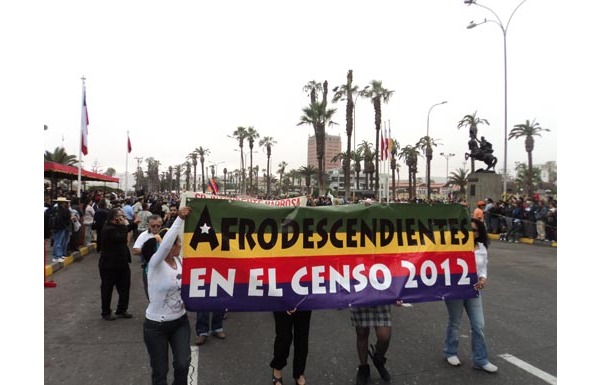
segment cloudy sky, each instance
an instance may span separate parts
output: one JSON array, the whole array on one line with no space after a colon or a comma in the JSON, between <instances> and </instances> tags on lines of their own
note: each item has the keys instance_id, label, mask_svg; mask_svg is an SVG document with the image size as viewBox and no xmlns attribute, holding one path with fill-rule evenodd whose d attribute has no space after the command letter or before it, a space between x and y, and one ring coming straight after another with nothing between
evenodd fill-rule
<instances>
[{"instance_id":1,"label":"cloudy sky","mask_svg":"<svg viewBox=\"0 0 600 385\"><path fill-rule=\"evenodd\" d=\"M501 27L490 22L468 30L468 22L494 18L493 14L480 6L467 6L460 0L382 1L176 1L167 3L155 1L67 1L37 2L34 9L26 2L9 5L13 15L6 14L7 32L16 38L4 44L20 53L3 79L23 98L35 91L35 126L49 125L43 137L44 151L63 145L68 153L78 155L82 75L86 77L89 118L89 154L83 158L85 169L97 162L103 170L111 166L119 173L136 168L136 159L152 157L160 161L162 170L185 162L187 154L201 146L210 150L207 162L232 170L239 167L238 143L229 137L238 126L253 126L262 137L271 136L278 142L273 149L273 169L284 160L290 169L306 165L307 137L314 132L310 126L297 126L303 108L310 102L302 87L311 80L329 82L331 88L344 83L348 69L353 69L354 83L362 88L375 78L395 94L383 108L383 120L390 125L392 136L403 146L416 143L426 132L429 107L444 100L449 103L431 109L429 134L440 143L432 162L432 177L441 177L465 165L464 154L467 150L468 129L456 129L459 119L474 112L491 123L478 130L494 147L500 173L503 166L504 108L503 43ZM517 10L509 25L507 36L508 72L508 129L532 119L551 131L535 138L534 164L557 160L557 134L554 37L557 6L541 0L528 0ZM356 106L356 143L375 140L373 107L369 100L359 99ZM504 25L521 0L480 0L495 11ZM508 141L508 170L512 173L516 162L526 162L524 139ZM330 105L338 108L330 134L341 134L345 144L345 105ZM266 168L266 154L256 145L253 164ZM127 131L134 147L126 162ZM446 162L439 152L457 154ZM420 158L419 176L424 176L425 162ZM406 167L402 167L401 178L406 178Z\"/></svg>"}]
</instances>

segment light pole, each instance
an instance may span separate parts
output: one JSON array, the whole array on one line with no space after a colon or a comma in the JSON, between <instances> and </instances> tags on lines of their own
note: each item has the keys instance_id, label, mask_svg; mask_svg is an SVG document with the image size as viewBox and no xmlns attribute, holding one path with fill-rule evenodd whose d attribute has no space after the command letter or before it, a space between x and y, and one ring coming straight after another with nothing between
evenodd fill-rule
<instances>
[{"instance_id":1,"label":"light pole","mask_svg":"<svg viewBox=\"0 0 600 385\"><path fill-rule=\"evenodd\" d=\"M513 11L510 16L506 25L504 25L496 13L491 8L477 3L476 0L464 0L465 4L469 5L473 4L481 7L491 12L495 16L496 20L492 20L484 19L484 21L479 23L474 23L472 20L467 27L467 29L471 29L477 26L488 22L492 22L496 24L501 28L503 36L504 66L504 145L503 180L503 196L506 196L507 186L507 147L508 135L507 112L507 55L506 38L508 27L513 16L517 10L526 0L522 0Z\"/></svg>"},{"instance_id":2,"label":"light pole","mask_svg":"<svg viewBox=\"0 0 600 385\"><path fill-rule=\"evenodd\" d=\"M446 160L447 165L446 170L446 183L448 183L449 179L449 158L450 158L456 155L453 153L445 153L443 152L439 155L442 156L447 159Z\"/></svg>"},{"instance_id":3,"label":"light pole","mask_svg":"<svg viewBox=\"0 0 600 385\"><path fill-rule=\"evenodd\" d=\"M431 140L429 136L429 127L430 115L431 111L434 107L439 105L446 104L448 101L442 101L431 106L428 112L427 119L427 131L426 136L427 140L426 155L427 162L426 171L427 196L427 200L429 200L431 191L430 186L430 167L432 156Z\"/></svg>"}]
</instances>

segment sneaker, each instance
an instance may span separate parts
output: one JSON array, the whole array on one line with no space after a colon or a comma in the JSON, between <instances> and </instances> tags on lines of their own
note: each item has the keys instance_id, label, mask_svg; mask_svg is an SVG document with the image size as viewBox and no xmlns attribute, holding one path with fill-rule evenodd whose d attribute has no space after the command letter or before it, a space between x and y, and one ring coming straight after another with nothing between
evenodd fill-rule
<instances>
[{"instance_id":1,"label":"sneaker","mask_svg":"<svg viewBox=\"0 0 600 385\"><path fill-rule=\"evenodd\" d=\"M56 262L56 263L60 262L64 262L65 258L64 257L60 257L58 258L54 258L53 257L52 262Z\"/></svg>"},{"instance_id":2,"label":"sneaker","mask_svg":"<svg viewBox=\"0 0 600 385\"><path fill-rule=\"evenodd\" d=\"M196 337L195 344L198 345L202 345L206 342L207 338L207 336L205 335L199 335Z\"/></svg>"},{"instance_id":3,"label":"sneaker","mask_svg":"<svg viewBox=\"0 0 600 385\"><path fill-rule=\"evenodd\" d=\"M226 335L224 331L221 331L217 332L213 332L213 334L216 338L221 339L222 339L222 340L226 338Z\"/></svg>"},{"instance_id":4,"label":"sneaker","mask_svg":"<svg viewBox=\"0 0 600 385\"><path fill-rule=\"evenodd\" d=\"M358 370L356 377L356 385L367 385L370 379L370 367L367 363L366 365L359 365Z\"/></svg>"},{"instance_id":5,"label":"sneaker","mask_svg":"<svg viewBox=\"0 0 600 385\"><path fill-rule=\"evenodd\" d=\"M125 311L125 312L114 313L117 318L129 319L133 318L133 315Z\"/></svg>"},{"instance_id":6,"label":"sneaker","mask_svg":"<svg viewBox=\"0 0 600 385\"><path fill-rule=\"evenodd\" d=\"M459 359L455 354L454 356L450 356L446 358L446 362L450 365L454 367L457 367L461 365L461 363Z\"/></svg>"},{"instance_id":7,"label":"sneaker","mask_svg":"<svg viewBox=\"0 0 600 385\"><path fill-rule=\"evenodd\" d=\"M102 318L106 321L112 321L116 320L116 317L114 315L110 314L108 315L103 315Z\"/></svg>"},{"instance_id":8,"label":"sneaker","mask_svg":"<svg viewBox=\"0 0 600 385\"><path fill-rule=\"evenodd\" d=\"M474 368L478 370L482 370L489 373L495 373L498 371L498 367L493 364L488 362L488 363L482 366L475 366Z\"/></svg>"}]
</instances>

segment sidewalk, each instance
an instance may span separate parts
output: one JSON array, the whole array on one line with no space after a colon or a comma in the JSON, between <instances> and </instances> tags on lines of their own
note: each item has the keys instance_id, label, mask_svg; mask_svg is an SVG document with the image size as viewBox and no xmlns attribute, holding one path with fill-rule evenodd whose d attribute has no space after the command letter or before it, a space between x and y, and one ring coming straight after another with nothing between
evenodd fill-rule
<instances>
[{"instance_id":1,"label":"sidewalk","mask_svg":"<svg viewBox=\"0 0 600 385\"><path fill-rule=\"evenodd\" d=\"M92 243L86 247L80 247L78 251L72 252L65 258L64 262L53 262L52 259L53 259L51 243L50 239L46 239L44 253L45 251L45 277L48 277L64 267L69 265L76 261L78 261L91 252L96 250L96 244Z\"/></svg>"}]
</instances>

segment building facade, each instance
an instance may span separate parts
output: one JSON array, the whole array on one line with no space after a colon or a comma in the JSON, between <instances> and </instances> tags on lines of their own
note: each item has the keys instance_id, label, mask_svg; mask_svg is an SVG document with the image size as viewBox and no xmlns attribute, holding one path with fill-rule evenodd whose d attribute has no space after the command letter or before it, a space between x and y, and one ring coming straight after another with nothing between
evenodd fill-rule
<instances>
[{"instance_id":1,"label":"building facade","mask_svg":"<svg viewBox=\"0 0 600 385\"><path fill-rule=\"evenodd\" d=\"M330 160L342 151L342 141L340 135L331 135L325 134L325 142L324 161L325 171L341 168L342 163L341 160L337 162L333 162ZM318 169L317 151L316 140L316 136L313 135L308 137L307 156L307 165L312 166Z\"/></svg>"}]
</instances>

